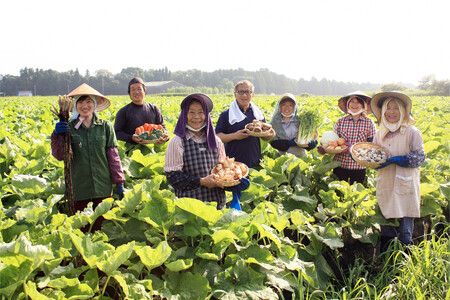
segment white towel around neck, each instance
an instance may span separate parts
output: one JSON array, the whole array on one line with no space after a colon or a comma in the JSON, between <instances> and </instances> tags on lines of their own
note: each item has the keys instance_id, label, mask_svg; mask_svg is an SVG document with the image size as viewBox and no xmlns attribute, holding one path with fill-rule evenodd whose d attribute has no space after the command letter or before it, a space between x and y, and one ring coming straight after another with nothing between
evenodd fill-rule
<instances>
[{"instance_id":1,"label":"white towel around neck","mask_svg":"<svg viewBox=\"0 0 450 300\"><path fill-rule=\"evenodd\" d=\"M236 123L240 122L246 118L245 114L241 111L236 99L232 102L232 103L229 109L229 123L232 125ZM250 105L254 114L255 118L261 121L264 119L264 116L260 109L254 104L250 101Z\"/></svg>"}]
</instances>

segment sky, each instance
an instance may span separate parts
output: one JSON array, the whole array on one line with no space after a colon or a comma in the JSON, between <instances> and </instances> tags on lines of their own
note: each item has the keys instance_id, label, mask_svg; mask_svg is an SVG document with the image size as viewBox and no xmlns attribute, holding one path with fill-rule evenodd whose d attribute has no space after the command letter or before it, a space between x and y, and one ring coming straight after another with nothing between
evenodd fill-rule
<instances>
[{"instance_id":1,"label":"sky","mask_svg":"<svg viewBox=\"0 0 450 300\"><path fill-rule=\"evenodd\" d=\"M171 71L195 69L209 72L220 69L242 69L250 71L266 69L293 79L326 79L346 82L397 83L417 84L425 75L435 75L437 80L450 79L450 0L340 0L271 0L229 0L225 1L203 0L170 0L148 1L82 0L73 1L59 0L16 0L0 2L0 74L18 75L24 67L64 71L78 69L83 76L88 69L92 76L97 70L106 69L115 74L128 67L137 67L147 70L167 67Z\"/></svg>"}]
</instances>

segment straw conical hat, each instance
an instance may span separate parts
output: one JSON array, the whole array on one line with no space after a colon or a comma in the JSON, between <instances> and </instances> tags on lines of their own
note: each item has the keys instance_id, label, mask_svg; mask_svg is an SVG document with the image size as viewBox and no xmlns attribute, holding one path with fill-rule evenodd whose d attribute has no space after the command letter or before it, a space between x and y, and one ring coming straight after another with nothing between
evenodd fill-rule
<instances>
[{"instance_id":1,"label":"straw conical hat","mask_svg":"<svg viewBox=\"0 0 450 300\"><path fill-rule=\"evenodd\" d=\"M347 103L348 99L352 96L357 96L364 99L366 103L366 114L368 114L372 113L371 109L370 108L371 97L364 93L360 91L357 91L350 93L342 97L338 100L338 105L342 112L347 113Z\"/></svg>"},{"instance_id":2,"label":"straw conical hat","mask_svg":"<svg viewBox=\"0 0 450 300\"><path fill-rule=\"evenodd\" d=\"M96 96L97 102L97 111L101 111L109 107L111 103L111 101L96 90L85 83L84 83L78 87L68 94L69 97L72 97L86 95L91 95Z\"/></svg>"},{"instance_id":3,"label":"straw conical hat","mask_svg":"<svg viewBox=\"0 0 450 300\"><path fill-rule=\"evenodd\" d=\"M371 108L374 114L378 121L379 123L381 120L381 113L383 104L386 99L391 98L395 98L401 101L405 106L406 110L406 114L409 118L409 123L414 125L415 121L411 113L412 105L412 101L407 95L400 92L394 91L390 91L392 92L382 92L375 95L372 99L371 104Z\"/></svg>"}]
</instances>

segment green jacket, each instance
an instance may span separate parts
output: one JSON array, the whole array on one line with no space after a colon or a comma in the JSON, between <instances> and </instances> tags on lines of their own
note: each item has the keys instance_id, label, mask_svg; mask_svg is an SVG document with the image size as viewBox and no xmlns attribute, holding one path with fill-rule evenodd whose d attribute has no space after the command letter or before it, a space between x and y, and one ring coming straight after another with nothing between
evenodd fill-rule
<instances>
[{"instance_id":1,"label":"green jacket","mask_svg":"<svg viewBox=\"0 0 450 300\"><path fill-rule=\"evenodd\" d=\"M110 176L110 171L107 158L106 149L112 147L117 147L117 141L112 123L109 121L100 119L94 115L91 126L87 129L83 123L78 130L74 128L78 121L78 118L69 122L73 154L73 158L71 166L74 201L78 201L95 198L106 198L112 196L112 184Z\"/></svg>"}]
</instances>

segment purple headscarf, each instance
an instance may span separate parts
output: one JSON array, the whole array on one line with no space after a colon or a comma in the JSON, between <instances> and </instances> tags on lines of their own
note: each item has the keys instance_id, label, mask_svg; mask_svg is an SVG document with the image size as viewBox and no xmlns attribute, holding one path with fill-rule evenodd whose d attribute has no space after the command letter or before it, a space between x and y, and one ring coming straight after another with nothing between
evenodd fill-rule
<instances>
[{"instance_id":1,"label":"purple headscarf","mask_svg":"<svg viewBox=\"0 0 450 300\"><path fill-rule=\"evenodd\" d=\"M211 99L207 95L199 93L188 95L183 101L180 106L181 108L181 112L177 123L174 132L174 134L184 139L186 132L187 116L190 104L192 103L192 100L196 100L200 102L202 106L205 115L205 119L206 125L204 129L206 134L206 139L208 146L208 150L213 150L217 148L216 137L209 111L210 112L213 108L213 104Z\"/></svg>"}]
</instances>

